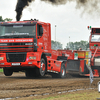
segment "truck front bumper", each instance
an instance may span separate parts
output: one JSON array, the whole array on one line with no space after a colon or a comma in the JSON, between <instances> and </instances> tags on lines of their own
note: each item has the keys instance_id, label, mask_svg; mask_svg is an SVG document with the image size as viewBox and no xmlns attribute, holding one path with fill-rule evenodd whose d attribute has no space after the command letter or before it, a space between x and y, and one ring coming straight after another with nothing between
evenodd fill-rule
<instances>
[{"instance_id":1,"label":"truck front bumper","mask_svg":"<svg viewBox=\"0 0 100 100\"><path fill-rule=\"evenodd\" d=\"M35 67L35 66L39 68L40 66L40 62L38 61L31 61L27 62L0 62L0 68L7 67Z\"/></svg>"}]
</instances>

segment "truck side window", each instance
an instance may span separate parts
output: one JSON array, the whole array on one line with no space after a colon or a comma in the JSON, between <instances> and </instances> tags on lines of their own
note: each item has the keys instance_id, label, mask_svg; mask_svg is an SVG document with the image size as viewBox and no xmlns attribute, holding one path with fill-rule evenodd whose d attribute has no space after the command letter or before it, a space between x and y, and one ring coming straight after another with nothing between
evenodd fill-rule
<instances>
[{"instance_id":1,"label":"truck side window","mask_svg":"<svg viewBox=\"0 0 100 100\"><path fill-rule=\"evenodd\" d=\"M42 36L43 32L43 27L41 25L37 25L37 36Z\"/></svg>"}]
</instances>

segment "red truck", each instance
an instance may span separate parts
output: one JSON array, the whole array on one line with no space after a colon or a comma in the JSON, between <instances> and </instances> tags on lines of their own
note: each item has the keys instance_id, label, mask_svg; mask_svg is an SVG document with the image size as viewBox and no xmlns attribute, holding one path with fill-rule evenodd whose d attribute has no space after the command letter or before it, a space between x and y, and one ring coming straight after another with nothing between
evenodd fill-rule
<instances>
[{"instance_id":1,"label":"red truck","mask_svg":"<svg viewBox=\"0 0 100 100\"><path fill-rule=\"evenodd\" d=\"M57 73L57 76L63 78L65 77L66 73L65 67L67 59L67 57L59 56L56 50L52 50L51 47L51 27L50 23L46 23L39 21L35 19L35 20L20 21L4 22L0 22L0 68L3 68L5 76L10 76L14 73L13 72L25 71L26 76L29 77L36 76L34 77L43 76L48 72L51 73Z\"/></svg>"},{"instance_id":2,"label":"red truck","mask_svg":"<svg viewBox=\"0 0 100 100\"><path fill-rule=\"evenodd\" d=\"M4 71L3 71L6 76L11 76L13 73L14 72L24 71L27 78L28 77L36 77L43 76L47 73L51 74L53 78L54 77L58 77L63 78L66 76L66 71L76 71L80 73L81 74L89 74L88 68L86 66L86 59L85 61L86 55L86 51L84 54L81 50L81 53L80 53L76 51L58 50L52 50L51 47L51 27L50 23L47 23L39 21L35 19L33 20L20 21L4 22L0 22L0 68L3 68ZM78 53L78 57L77 55ZM82 59L81 57L82 55Z\"/></svg>"},{"instance_id":3,"label":"red truck","mask_svg":"<svg viewBox=\"0 0 100 100\"><path fill-rule=\"evenodd\" d=\"M98 76L100 76L100 28L92 28L91 26L87 26L89 27L87 28L91 30L89 40L89 46L91 53L92 56L91 61L91 66L93 73L94 73Z\"/></svg>"}]
</instances>

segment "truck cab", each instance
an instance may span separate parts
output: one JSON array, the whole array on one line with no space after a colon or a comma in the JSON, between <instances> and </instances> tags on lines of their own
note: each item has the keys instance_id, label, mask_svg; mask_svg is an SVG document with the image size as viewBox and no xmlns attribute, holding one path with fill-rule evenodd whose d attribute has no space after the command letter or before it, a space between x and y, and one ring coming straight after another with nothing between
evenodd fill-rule
<instances>
[{"instance_id":1,"label":"truck cab","mask_svg":"<svg viewBox=\"0 0 100 100\"><path fill-rule=\"evenodd\" d=\"M89 42L89 46L91 53L92 56L91 61L91 67L94 73L98 73L96 74L100 75L100 28L92 28L90 27L91 30L90 35Z\"/></svg>"},{"instance_id":2,"label":"truck cab","mask_svg":"<svg viewBox=\"0 0 100 100\"><path fill-rule=\"evenodd\" d=\"M37 20L28 20L26 21L22 21L4 22L0 22L0 67L4 69L4 73L6 76L10 76L11 75L13 71L26 70L26 71L27 75L31 72L29 71L27 71L26 68L36 67L40 69L41 67L41 58L44 59L46 64L46 56L49 56L51 51L51 25L48 23L41 22Z\"/></svg>"}]
</instances>

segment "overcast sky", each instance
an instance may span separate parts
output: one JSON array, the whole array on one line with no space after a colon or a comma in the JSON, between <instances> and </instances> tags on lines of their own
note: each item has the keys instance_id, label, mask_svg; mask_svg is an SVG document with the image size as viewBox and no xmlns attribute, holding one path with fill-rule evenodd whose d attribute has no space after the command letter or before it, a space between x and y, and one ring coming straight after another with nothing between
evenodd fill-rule
<instances>
[{"instance_id":1,"label":"overcast sky","mask_svg":"<svg viewBox=\"0 0 100 100\"><path fill-rule=\"evenodd\" d=\"M44 22L48 22L51 23L51 36L52 40L55 40L55 25L57 26L56 29L56 40L62 43L64 48L68 42L74 42L83 40L87 41L89 40L90 30L87 29L87 26L98 27L100 26L100 19L97 15L96 17L96 13L92 14L93 15L89 15L86 13L82 13L82 9L76 9L76 4L75 2L71 2L64 5L55 6L44 2L38 1L40 0L35 0L35 2L32 2L30 6L25 8L23 11L23 14L21 20L25 20L28 19L28 20L32 18L33 19L35 18L39 20ZM2 16L4 20L4 18L10 18L14 20L15 22L16 18L16 13L15 11L17 0L0 0L0 16Z\"/></svg>"}]
</instances>

